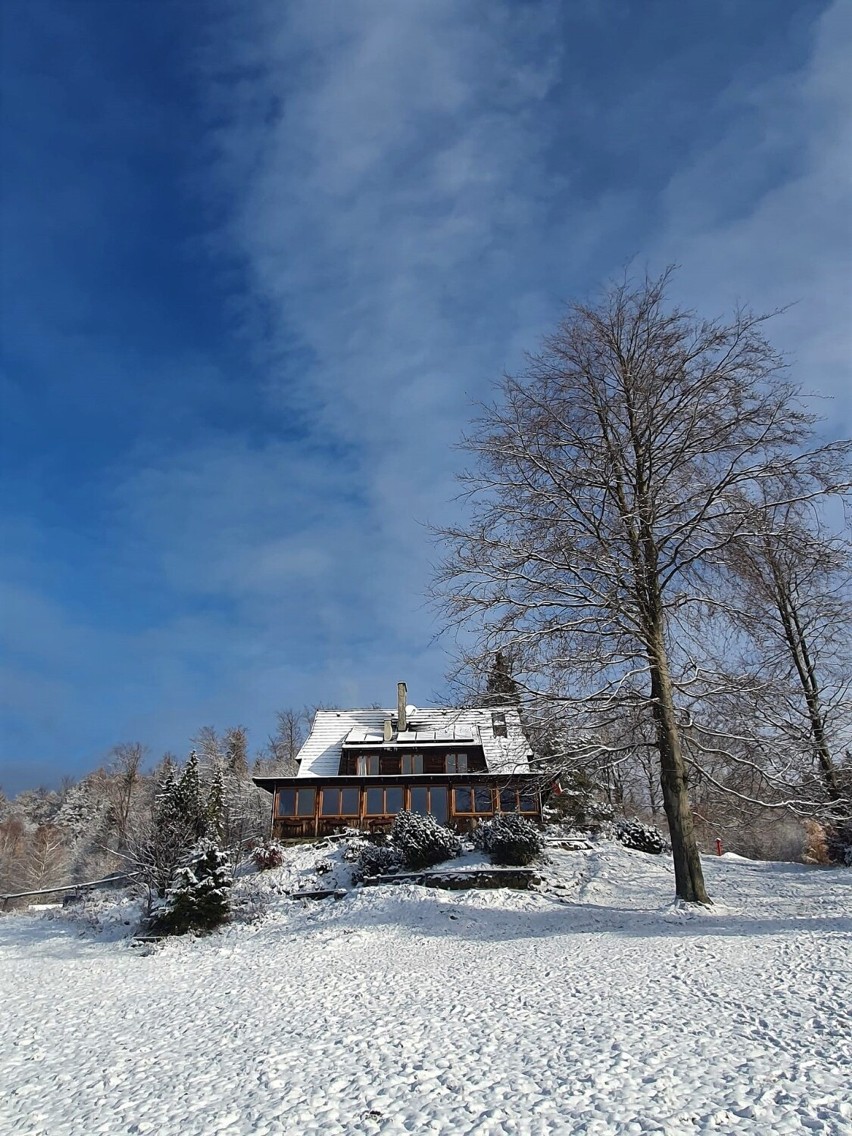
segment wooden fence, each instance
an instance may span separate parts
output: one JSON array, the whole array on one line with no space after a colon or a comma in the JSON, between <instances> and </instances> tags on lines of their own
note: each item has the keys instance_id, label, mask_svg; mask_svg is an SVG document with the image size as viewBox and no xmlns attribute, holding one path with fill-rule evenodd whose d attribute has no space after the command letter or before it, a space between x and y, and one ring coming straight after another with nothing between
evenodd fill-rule
<instances>
[{"instance_id":1,"label":"wooden fence","mask_svg":"<svg viewBox=\"0 0 852 1136\"><path fill-rule=\"evenodd\" d=\"M0 910L6 910L10 901L24 898L69 892L78 892L95 888L113 883L135 879L135 873L122 873L94 881L90 881L51 888L41 888L30 891L0 895Z\"/></svg>"}]
</instances>

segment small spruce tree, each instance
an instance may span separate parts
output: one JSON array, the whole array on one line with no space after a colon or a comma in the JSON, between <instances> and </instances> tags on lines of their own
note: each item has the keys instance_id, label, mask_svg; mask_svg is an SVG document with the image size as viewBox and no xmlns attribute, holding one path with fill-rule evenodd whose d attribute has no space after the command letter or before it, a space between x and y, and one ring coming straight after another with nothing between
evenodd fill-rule
<instances>
[{"instance_id":1,"label":"small spruce tree","mask_svg":"<svg viewBox=\"0 0 852 1136\"><path fill-rule=\"evenodd\" d=\"M225 856L212 841L202 840L196 848L188 865L178 870L173 883L167 893L165 903L155 918L155 928L167 934L179 935L194 931L211 931L228 920L230 912L230 890L232 882Z\"/></svg>"}]
</instances>

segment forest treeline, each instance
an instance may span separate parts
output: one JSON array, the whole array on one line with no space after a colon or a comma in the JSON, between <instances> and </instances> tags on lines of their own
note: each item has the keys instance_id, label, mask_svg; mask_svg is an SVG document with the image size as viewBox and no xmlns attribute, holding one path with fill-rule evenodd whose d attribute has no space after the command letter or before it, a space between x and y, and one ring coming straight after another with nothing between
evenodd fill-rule
<instances>
[{"instance_id":1,"label":"forest treeline","mask_svg":"<svg viewBox=\"0 0 852 1136\"><path fill-rule=\"evenodd\" d=\"M185 759L168 752L155 761L140 742L116 744L105 763L77 781L67 776L57 790L42 787L26 790L9 799L0 789L0 893L36 890L103 878L115 873L142 873L157 841L163 838L163 808L168 806L168 785L184 783L184 796L196 800L182 811L191 818L192 810L209 813L216 840L235 867L254 842L269 834L271 798L251 782L254 774L295 772L295 758L306 737L316 708L279 710L275 731L253 756L245 727L237 726L218 732L210 726L200 728ZM180 822L171 826L177 847L175 863L201 833L184 831Z\"/></svg>"}]
</instances>

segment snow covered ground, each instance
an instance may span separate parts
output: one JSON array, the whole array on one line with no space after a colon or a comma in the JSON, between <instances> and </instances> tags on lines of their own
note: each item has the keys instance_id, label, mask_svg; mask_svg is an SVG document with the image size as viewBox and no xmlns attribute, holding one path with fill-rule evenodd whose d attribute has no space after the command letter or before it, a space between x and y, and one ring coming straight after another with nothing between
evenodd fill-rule
<instances>
[{"instance_id":1,"label":"snow covered ground","mask_svg":"<svg viewBox=\"0 0 852 1136\"><path fill-rule=\"evenodd\" d=\"M852 1134L852 872L715 857L704 862L714 910L693 912L675 906L669 861L602 843L588 852L552 852L548 876L561 897L509 892L443 892L408 886L355 890L339 901L295 902L275 893L308 870L310 852L295 853L290 867L258 877L254 886L269 905L263 918L204 939L171 940L153 949L129 945L119 908L99 931L56 910L0 917L0 1132L54 1136L149 1133L161 1136L436 1133L459 1134L722 1134Z\"/></svg>"}]
</instances>

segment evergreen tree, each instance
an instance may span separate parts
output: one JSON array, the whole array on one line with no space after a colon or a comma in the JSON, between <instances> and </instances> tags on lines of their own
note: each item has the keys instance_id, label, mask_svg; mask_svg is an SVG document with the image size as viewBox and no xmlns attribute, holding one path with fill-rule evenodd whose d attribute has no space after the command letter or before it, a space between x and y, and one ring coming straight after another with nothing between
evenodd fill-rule
<instances>
[{"instance_id":1,"label":"evergreen tree","mask_svg":"<svg viewBox=\"0 0 852 1136\"><path fill-rule=\"evenodd\" d=\"M198 760L197 752L192 750L177 784L174 792L176 807L181 818L196 840L206 835L208 824L206 804L202 802Z\"/></svg>"},{"instance_id":2,"label":"evergreen tree","mask_svg":"<svg viewBox=\"0 0 852 1136\"><path fill-rule=\"evenodd\" d=\"M167 764L156 794L155 809L155 824L159 827L174 825L180 814L177 796L177 782L173 764Z\"/></svg>"},{"instance_id":3,"label":"evergreen tree","mask_svg":"<svg viewBox=\"0 0 852 1136\"><path fill-rule=\"evenodd\" d=\"M502 706L509 705L518 706L520 702L520 694L518 686L512 675L509 662L504 653L498 650L487 679L484 703L487 706Z\"/></svg>"},{"instance_id":4,"label":"evergreen tree","mask_svg":"<svg viewBox=\"0 0 852 1136\"><path fill-rule=\"evenodd\" d=\"M173 883L168 890L165 903L155 919L155 928L168 934L184 934L190 931L211 931L226 921L230 913L230 890L232 881L225 856L212 841L202 840L196 848L188 865L178 870Z\"/></svg>"},{"instance_id":5,"label":"evergreen tree","mask_svg":"<svg viewBox=\"0 0 852 1136\"><path fill-rule=\"evenodd\" d=\"M180 782L176 779L174 765L167 763L155 799L152 822L146 835L135 843L135 856L142 878L152 891L163 898L174 879L178 868L184 860L195 839L195 827L187 818L180 792Z\"/></svg>"},{"instance_id":6,"label":"evergreen tree","mask_svg":"<svg viewBox=\"0 0 852 1136\"><path fill-rule=\"evenodd\" d=\"M221 767L217 767L213 775L207 799L206 812L209 834L214 837L221 843L223 825L225 798L225 790L223 773Z\"/></svg>"},{"instance_id":7,"label":"evergreen tree","mask_svg":"<svg viewBox=\"0 0 852 1136\"><path fill-rule=\"evenodd\" d=\"M226 748L225 759L228 772L235 777L241 780L247 780L249 773L247 732L244 727L233 727L226 730Z\"/></svg>"}]
</instances>

